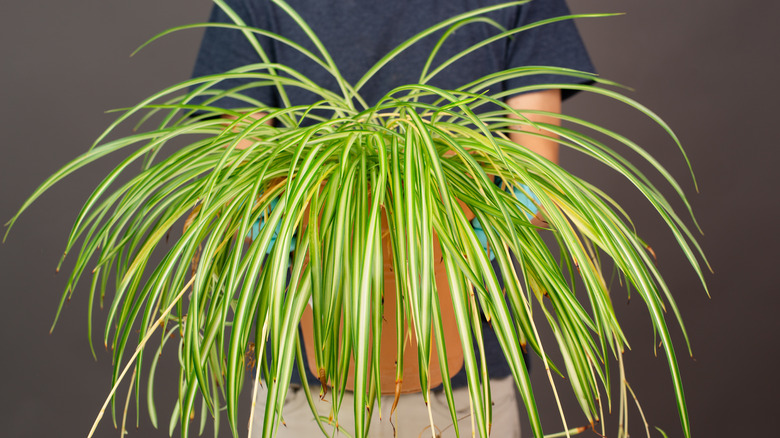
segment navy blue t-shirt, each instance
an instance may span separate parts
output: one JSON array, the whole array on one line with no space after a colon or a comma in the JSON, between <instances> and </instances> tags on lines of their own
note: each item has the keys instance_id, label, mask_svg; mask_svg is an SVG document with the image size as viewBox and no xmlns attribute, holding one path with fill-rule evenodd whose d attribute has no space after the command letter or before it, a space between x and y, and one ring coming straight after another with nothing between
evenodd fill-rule
<instances>
[{"instance_id":1,"label":"navy blue t-shirt","mask_svg":"<svg viewBox=\"0 0 780 438\"><path fill-rule=\"evenodd\" d=\"M289 4L298 12L322 41L347 82L354 84L379 59L408 38L431 26L461 13L502 2L495 0L397 0L393 2L374 0L288 0ZM590 72L594 70L573 21L568 20L537 27L491 43L449 66L431 80L429 84L445 89L453 89L486 75L515 67L535 65L563 67ZM260 58L241 32L233 29L210 28L206 30L194 70L194 76L221 73L237 67L261 62ZM423 66L445 30L441 30L410 47L376 74L359 92L372 105L396 86L418 83ZM319 56L319 51L303 31L283 10L267 0L227 0L227 4L249 25L283 35ZM258 40L273 62L286 65L302 73L320 86L338 92L337 82L326 70L301 53L278 41L259 35ZM524 5L494 11L486 15L505 29L514 29L543 19L569 14L565 2L560 0L536 0ZM434 67L464 49L499 33L498 28L486 23L472 23L459 28L441 47L433 63ZM516 79L491 87L490 93L525 85L549 83L577 83L582 79L564 76L533 75ZM274 86L248 89L245 94L272 107L282 106ZM309 104L319 100L313 93L294 87L286 87L292 105ZM209 21L233 23L226 14L215 6ZM220 83L220 89L227 89L242 83L239 79ZM223 100L218 106L229 107L246 106L240 102Z\"/></svg>"},{"instance_id":2,"label":"navy blue t-shirt","mask_svg":"<svg viewBox=\"0 0 780 438\"><path fill-rule=\"evenodd\" d=\"M354 85L371 66L391 50L420 31L458 14L503 2L496 0L287 0L291 7L299 13L326 47L344 78ZM593 72L593 67L573 21L567 20L532 28L492 43L455 62L429 81L430 85L445 89L454 89L487 75L515 67L530 66L553 66ZM215 74L262 61L242 32L233 29L209 28L205 33L194 70L193 76ZM396 86L419 83L422 68L445 30L441 30L420 41L384 67L358 92L372 106ZM227 4L249 25L283 35L316 54L321 54L307 35L282 9L268 0L226 0ZM319 85L338 93L337 82L326 70L299 52L280 42L263 36L258 36L258 41L273 62L292 67ZM513 29L545 19L570 14L564 0L535 0L528 3L491 12L487 16L506 29ZM463 50L500 32L495 26L482 22L461 26L442 45L432 63L434 67ZM506 377L510 371L493 330L483 320L483 332L490 377ZM530 85L553 83L581 83L582 79L569 76L532 75L518 78L491 86L488 94ZM274 86L248 88L244 94L271 107L283 106ZM321 99L312 93L295 87L285 87L292 105L307 105ZM224 98L214 105L228 108L247 107L246 102ZM231 23L231 19L216 5L209 21ZM453 387L466 386L465 371L461 370L452 380ZM229 89L248 81L231 80L219 83L219 89ZM310 383L318 383L318 379L308 371ZM574 93L563 89L564 99ZM297 371L293 371L293 380L297 381Z\"/></svg>"}]
</instances>

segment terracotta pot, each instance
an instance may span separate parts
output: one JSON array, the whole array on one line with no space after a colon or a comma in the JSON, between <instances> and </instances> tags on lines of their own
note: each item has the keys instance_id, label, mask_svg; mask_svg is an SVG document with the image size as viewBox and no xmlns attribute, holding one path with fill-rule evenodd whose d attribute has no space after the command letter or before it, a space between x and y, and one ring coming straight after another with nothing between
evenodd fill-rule
<instances>
[{"instance_id":1,"label":"terracotta pot","mask_svg":"<svg viewBox=\"0 0 780 438\"><path fill-rule=\"evenodd\" d=\"M396 313L397 309L395 295L396 282L393 272L391 245L386 220L383 211L382 223L384 270L384 306L380 360L381 389L383 394L394 394L396 387L396 353L397 349L396 328ZM438 240L434 235L434 245L435 275L442 317L443 330L448 357L448 368L450 376L454 376L463 366L463 352L460 342L449 290L449 286ZM403 364L403 377L401 392L421 392L416 341L411 324L406 321L412 336L407 336ZM308 365L315 376L319 375L316 365L314 351L312 308L307 306L302 318L301 324L307 355ZM430 388L438 386L442 381L438 356L432 334L429 380ZM354 362L350 366L346 389L352 390L354 378L353 374ZM469 210L464 208L468 217L474 217Z\"/></svg>"}]
</instances>

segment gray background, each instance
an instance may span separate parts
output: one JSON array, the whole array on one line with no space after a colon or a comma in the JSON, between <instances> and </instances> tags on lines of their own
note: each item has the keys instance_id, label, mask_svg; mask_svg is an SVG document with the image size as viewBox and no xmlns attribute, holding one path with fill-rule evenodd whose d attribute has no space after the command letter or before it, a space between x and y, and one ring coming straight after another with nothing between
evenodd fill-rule
<instances>
[{"instance_id":1,"label":"gray background","mask_svg":"<svg viewBox=\"0 0 780 438\"><path fill-rule=\"evenodd\" d=\"M701 191L696 195L679 153L658 127L620 106L592 96L579 95L565 104L565 111L612 127L643 144L669 168L687 190L705 235L700 239L716 273L707 276L713 298L709 300L671 241L672 236L619 178L570 154L562 155L563 166L605 188L628 207L642 235L651 243L681 309L691 337L695 359L679 355L694 436L775 436L778 378L775 370L778 250L776 187L777 129L778 13L777 2L570 0L576 12L628 12L620 17L579 21L579 26L600 74L634 88L630 95L661 115L679 134L693 163ZM127 55L148 37L171 26L205 20L211 4L203 0L77 1L30 0L0 5L0 133L3 153L0 162L0 219L8 220L26 197L48 175L86 149L112 118L103 111L132 104L154 91L189 76L201 33L190 31L166 38L131 59ZM98 347L98 362L93 361L86 342L86 299L83 286L67 306L53 335L47 334L66 278L53 273L78 207L111 163L109 159L73 176L51 190L24 215L0 251L0 279L3 301L0 307L0 437L85 436L109 388L110 356ZM653 357L653 340L643 304L615 299L634 349L627 354L628 378L640 398L647 420L673 437L681 435L665 360ZM161 431L151 428L142 404L141 431L129 428L131 436L167 436L166 426L174 394L173 354L166 355L170 390L159 377ZM538 365L534 374L547 432L560 431L560 423L543 373ZM116 436L109 416L104 419L96 436ZM632 436L643 435L640 416L631 412ZM568 400L570 425L585 422ZM608 418L608 436L615 436L617 417ZM672 324L677 347L684 348L679 330ZM96 336L100 337L100 313L96 319Z\"/></svg>"}]
</instances>

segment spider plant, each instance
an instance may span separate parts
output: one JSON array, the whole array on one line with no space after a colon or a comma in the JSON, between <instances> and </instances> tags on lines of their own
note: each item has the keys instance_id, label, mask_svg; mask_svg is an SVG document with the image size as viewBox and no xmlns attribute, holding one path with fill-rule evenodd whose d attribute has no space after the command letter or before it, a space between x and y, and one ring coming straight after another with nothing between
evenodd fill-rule
<instances>
[{"instance_id":1,"label":"spider plant","mask_svg":"<svg viewBox=\"0 0 780 438\"><path fill-rule=\"evenodd\" d=\"M102 338L113 354L113 387L95 425L110 403L116 425L116 388L130 372L137 405L145 354L154 356L148 371L148 409L153 424L158 425L153 392L157 359L171 334L179 333L179 395L170 424L187 437L197 398L202 399L202 418L212 415L216 429L223 409L236 436L238 400L248 362L256 363L256 376L268 389L262 436L272 437L281 421L294 360L304 369L297 326L307 305L313 306L316 364L337 399L346 389L346 367L354 360L355 435L366 436L371 412L380 401L378 365L384 294L396 295L398 340L414 331L424 400L428 400L431 355L437 353L442 375L447 376L447 350L442 329L440 293L433 278L435 239L440 245L468 379L468 386L477 432L487 437L492 415L487 370L474 351L483 352L480 317L491 321L525 405L534 437L544 436L522 350L527 348L541 358L555 394L554 373L565 376L587 421L594 426L617 390L621 417L627 415L628 396L622 354L628 343L613 308L613 296L602 268L607 259L627 285L645 301L653 328L665 351L684 434L690 436L683 386L666 318L668 308L685 332L679 311L647 245L635 232L628 215L605 192L507 138L510 133L526 127L619 173L655 208L702 282L705 259L691 231L651 180L615 148L635 152L657 172L656 178L670 185L696 223L680 186L640 145L614 131L571 116L557 115L567 126L533 122L504 103L504 97L553 87L603 95L646 115L680 144L668 125L646 107L615 90L617 85L592 74L560 68L532 66L500 71L448 91L429 85L430 79L448 65L484 45L524 30L496 28L496 35L434 68L432 53L418 83L396 88L372 106L359 95L363 84L407 47L442 30L440 46L456 28L485 19L485 13L523 1L483 8L451 18L417 34L386 55L354 85L347 82L312 29L283 0L273 0L303 27L320 53L313 53L280 35L247 26L220 0L215 1L236 23L181 26L158 35L193 27L216 26L243 32L258 52L258 63L176 84L123 111L88 151L51 176L31 195L8 225L51 186L98 159L122 151L130 152L100 183L77 215L64 252L76 256L56 317L84 274L90 274L88 333L91 346L93 302L102 307L108 290L112 291ZM255 36L270 37L295 48L331 73L340 89L327 90L288 66L272 63ZM598 85L555 83L491 92L491 86L511 78L542 74L569 76ZM528 218L530 211L505 188L521 189L543 212L557 248L549 248ZM242 93L249 86L275 86L286 105L271 107ZM383 233L391 243L396 290L382 290ZM290 106L284 90L297 86L317 94L321 100L310 106ZM483 248L461 203L467 207L484 227L488 248ZM140 118L134 134L108 141L118 125ZM245 102L244 108L224 109L213 104L225 96ZM539 324L548 324L557 345L542 345ZM247 79L248 85L222 90L224 80ZM503 291L489 260L494 256L506 283ZM444 377L443 386L455 420L450 381ZM619 388L612 388L613 361L618 362ZM546 352L557 347L563 360L555 364ZM263 225L249 242L245 238L259 222ZM575 434L560 411L566 435ZM531 25L575 18L569 15ZM498 176L507 187L496 186L492 176ZM325 432L328 418L317 418ZM310 404L313 396L302 378Z\"/></svg>"}]
</instances>

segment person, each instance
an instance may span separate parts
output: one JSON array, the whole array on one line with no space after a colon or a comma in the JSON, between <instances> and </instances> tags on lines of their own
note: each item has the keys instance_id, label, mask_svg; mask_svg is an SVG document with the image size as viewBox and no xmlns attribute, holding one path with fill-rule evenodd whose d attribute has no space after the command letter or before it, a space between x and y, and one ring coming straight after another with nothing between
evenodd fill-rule
<instances>
[{"instance_id":1,"label":"person","mask_svg":"<svg viewBox=\"0 0 780 438\"><path fill-rule=\"evenodd\" d=\"M381 57L411 36L450 17L480 7L501 3L495 0L398 0L391 2L371 0L287 0L291 7L300 14L327 48L345 79L353 84ZM559 66L590 72L594 70L574 23L568 20L532 28L486 46L456 62L431 79L430 84L445 89L453 89L485 75L514 67L529 65ZM505 437L520 436L520 397L492 328L483 319L484 342L494 404L492 435ZM234 68L259 62L258 55L240 31L221 28L208 28L205 33L192 75L197 76L224 72ZM426 60L442 32L421 40L379 71L359 92L371 106L390 90L400 85L417 83ZM279 7L269 0L227 0L227 4L250 26L265 29L289 38L315 53L319 53L303 30ZM371 436L419 436L430 423L419 392L404 394L398 405L396 423L386 421L394 395L382 396L382 421L378 420L379 412L373 412ZM534 0L527 3L490 12L486 15L506 29L513 29L548 18L569 14L564 0ZM258 41L274 62L292 67L326 88L338 91L338 84L327 71L296 51L270 38L258 37ZM289 393L283 410L287 425L279 429L279 436L302 436L306 433L320 433L302 391L295 385ZM480 22L461 27L441 46L433 65L498 32L491 24ZM505 103L516 109L560 112L562 100L575 93L555 88L510 96ZM454 388L461 432L470 430L468 395L461 357L451 360L456 365L450 382ZM535 136L516 133L511 139L554 162L558 162L558 143ZM454 432L443 391L435 389L431 397L431 408L441 437ZM495 92L527 85L555 83L576 83L584 80L567 76L532 75L497 84ZM283 104L273 87L256 87L245 90L247 95L273 108ZM286 90L291 105L313 104L319 97L304 90L291 87ZM225 11L215 6L209 21L233 23ZM247 106L242 102L224 97L214 105L231 108ZM351 409L341 409L339 422L349 433ZM330 404L318 401L320 414L327 417ZM558 123L554 118L528 115L531 120ZM219 85L225 89L240 85L241 81L229 80ZM319 380L307 370L309 385L319 385ZM258 413L262 414L264 395L258 397ZM542 225L538 214L534 219L536 225ZM383 333L394 333L394 329L384 328ZM341 406L350 406L351 402L345 400Z\"/></svg>"}]
</instances>

